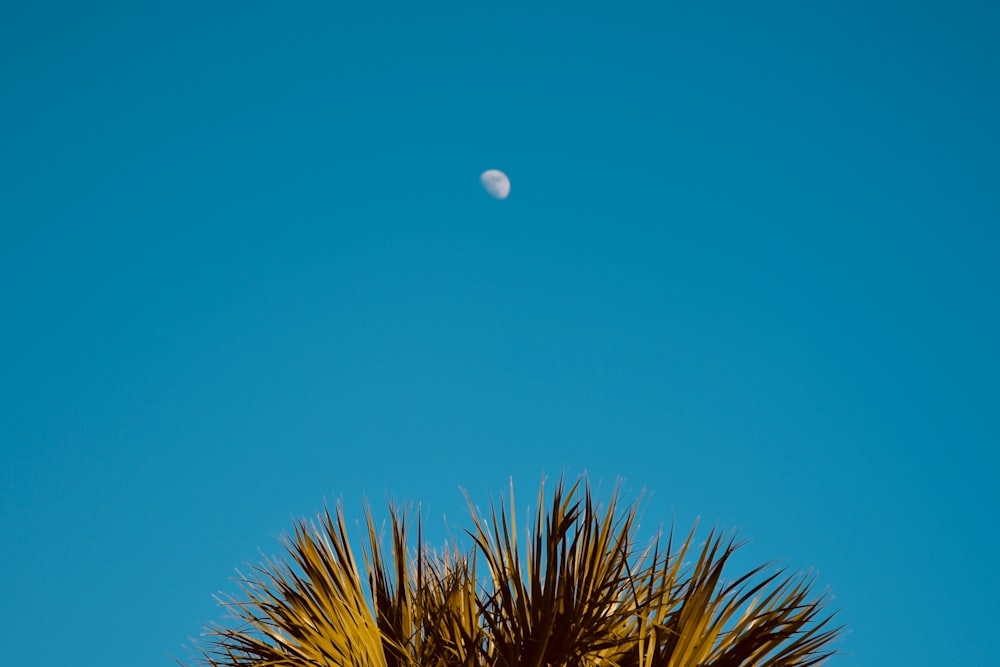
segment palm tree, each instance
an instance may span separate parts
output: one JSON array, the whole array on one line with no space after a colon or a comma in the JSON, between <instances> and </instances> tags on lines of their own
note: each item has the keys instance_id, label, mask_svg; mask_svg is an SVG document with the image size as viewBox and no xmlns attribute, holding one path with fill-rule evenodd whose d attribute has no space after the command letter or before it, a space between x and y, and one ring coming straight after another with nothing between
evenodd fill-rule
<instances>
[{"instance_id":1,"label":"palm tree","mask_svg":"<svg viewBox=\"0 0 1000 667\"><path fill-rule=\"evenodd\" d=\"M350 547L342 509L322 513L316 522L299 521L285 541L289 560L267 561L241 580L242 595L221 601L231 610L232 624L211 626L198 650L201 664L217 667L311 667L341 665L380 667L539 667L570 666L669 667L804 666L821 664L834 652L828 648L840 628L828 628L831 616L824 613L826 597L811 595L812 578L763 566L733 579L723 578L723 568L738 545L733 536L712 530L701 547L694 547L694 530L675 548L672 532L644 547L636 546L637 504L624 503L618 486L605 506L597 505L585 479L568 486L560 480L546 504L544 483L530 530L522 544L518 538L512 492L509 507L491 505L489 517L472 507L471 549L463 552L454 541L439 553L423 547L419 519L415 550L409 547L406 516L396 507L390 507L391 544L387 558L371 510L367 511L362 570Z\"/></svg>"}]
</instances>

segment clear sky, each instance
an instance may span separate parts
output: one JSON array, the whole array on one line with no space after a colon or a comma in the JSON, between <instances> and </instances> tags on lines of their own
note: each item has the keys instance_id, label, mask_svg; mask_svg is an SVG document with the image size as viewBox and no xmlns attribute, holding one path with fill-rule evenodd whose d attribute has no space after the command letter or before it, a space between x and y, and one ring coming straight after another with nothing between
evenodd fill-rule
<instances>
[{"instance_id":1,"label":"clear sky","mask_svg":"<svg viewBox=\"0 0 1000 667\"><path fill-rule=\"evenodd\" d=\"M234 591L234 568L280 550L275 536L342 496L352 519L362 497L420 499L427 526L466 525L462 486L480 503L513 481L528 501L542 476L588 472L593 482L647 491L643 531L671 521L738 528L747 539L746 564L776 559L793 568L814 568L849 628L833 665L995 665L1000 606L997 461L1000 360L1000 40L997 2L725 1L653 3L10 2L0 12L0 566L5 665L167 666L204 624L223 618L211 595ZM505 202L488 197L477 178L488 167L509 173L513 190Z\"/></svg>"}]
</instances>

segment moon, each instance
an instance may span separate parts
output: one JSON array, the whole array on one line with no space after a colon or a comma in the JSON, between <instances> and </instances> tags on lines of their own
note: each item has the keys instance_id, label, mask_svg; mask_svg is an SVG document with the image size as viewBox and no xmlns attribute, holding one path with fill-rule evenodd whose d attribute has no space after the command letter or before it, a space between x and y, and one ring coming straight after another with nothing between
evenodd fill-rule
<instances>
[{"instance_id":1,"label":"moon","mask_svg":"<svg viewBox=\"0 0 1000 667\"><path fill-rule=\"evenodd\" d=\"M510 181L505 173L497 169L490 169L483 172L480 177L480 181L483 187L490 195L496 199L501 200L505 199L509 195L511 187Z\"/></svg>"}]
</instances>

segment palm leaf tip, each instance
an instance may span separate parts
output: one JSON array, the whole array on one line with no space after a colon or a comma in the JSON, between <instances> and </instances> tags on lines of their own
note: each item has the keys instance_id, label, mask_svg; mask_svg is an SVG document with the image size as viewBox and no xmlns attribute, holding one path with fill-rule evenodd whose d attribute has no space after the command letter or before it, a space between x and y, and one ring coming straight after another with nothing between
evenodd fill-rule
<instances>
[{"instance_id":1,"label":"palm leaf tip","mask_svg":"<svg viewBox=\"0 0 1000 667\"><path fill-rule=\"evenodd\" d=\"M821 664L834 653L830 647L839 634L826 610L829 597L812 593L814 578L761 567L733 578L724 573L737 544L733 537L712 530L700 548L695 546L695 530L676 543L672 532L641 545L636 537L637 503L624 502L619 485L603 505L595 499L585 478L570 484L561 479L549 493L543 484L526 530L518 532L513 501L493 503L486 514L472 507L469 550L454 542L437 552L425 548L420 521L412 541L408 513L390 504L387 541L369 509L365 516L360 563L349 543L342 507L322 512L315 521L298 521L286 539L284 560L267 560L240 580L240 594L222 601L230 613L229 624L211 626L198 646L198 663L215 667L239 667L364 665L374 667L499 667L584 665L597 667L800 666Z\"/></svg>"}]
</instances>

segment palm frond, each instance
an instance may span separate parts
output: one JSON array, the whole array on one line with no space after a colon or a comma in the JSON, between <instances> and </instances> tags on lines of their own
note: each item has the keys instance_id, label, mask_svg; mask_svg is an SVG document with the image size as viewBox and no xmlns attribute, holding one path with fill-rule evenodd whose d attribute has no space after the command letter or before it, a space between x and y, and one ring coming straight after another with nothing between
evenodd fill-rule
<instances>
[{"instance_id":1,"label":"palm frond","mask_svg":"<svg viewBox=\"0 0 1000 667\"><path fill-rule=\"evenodd\" d=\"M471 549L465 552L455 541L438 553L425 547L419 517L415 544L411 545L406 511L390 506L390 545L387 551L370 509L366 514L362 549L366 587L348 539L342 508L321 514L316 522L299 521L286 541L287 561L267 561L240 580L242 595L222 602L231 610L233 625L213 625L200 649L200 663L216 667L322 667L345 664L372 667L684 667L809 666L825 662L840 628L831 628L826 597L812 595L813 578L763 566L730 580L724 571L738 545L734 537L712 529L700 549L694 549L695 529L675 548L673 531L641 547L636 540L638 504L624 502L618 486L602 506L594 498L586 479L568 485L561 479L548 494L543 483L527 531L519 532L513 494L481 513L472 504Z\"/></svg>"}]
</instances>

